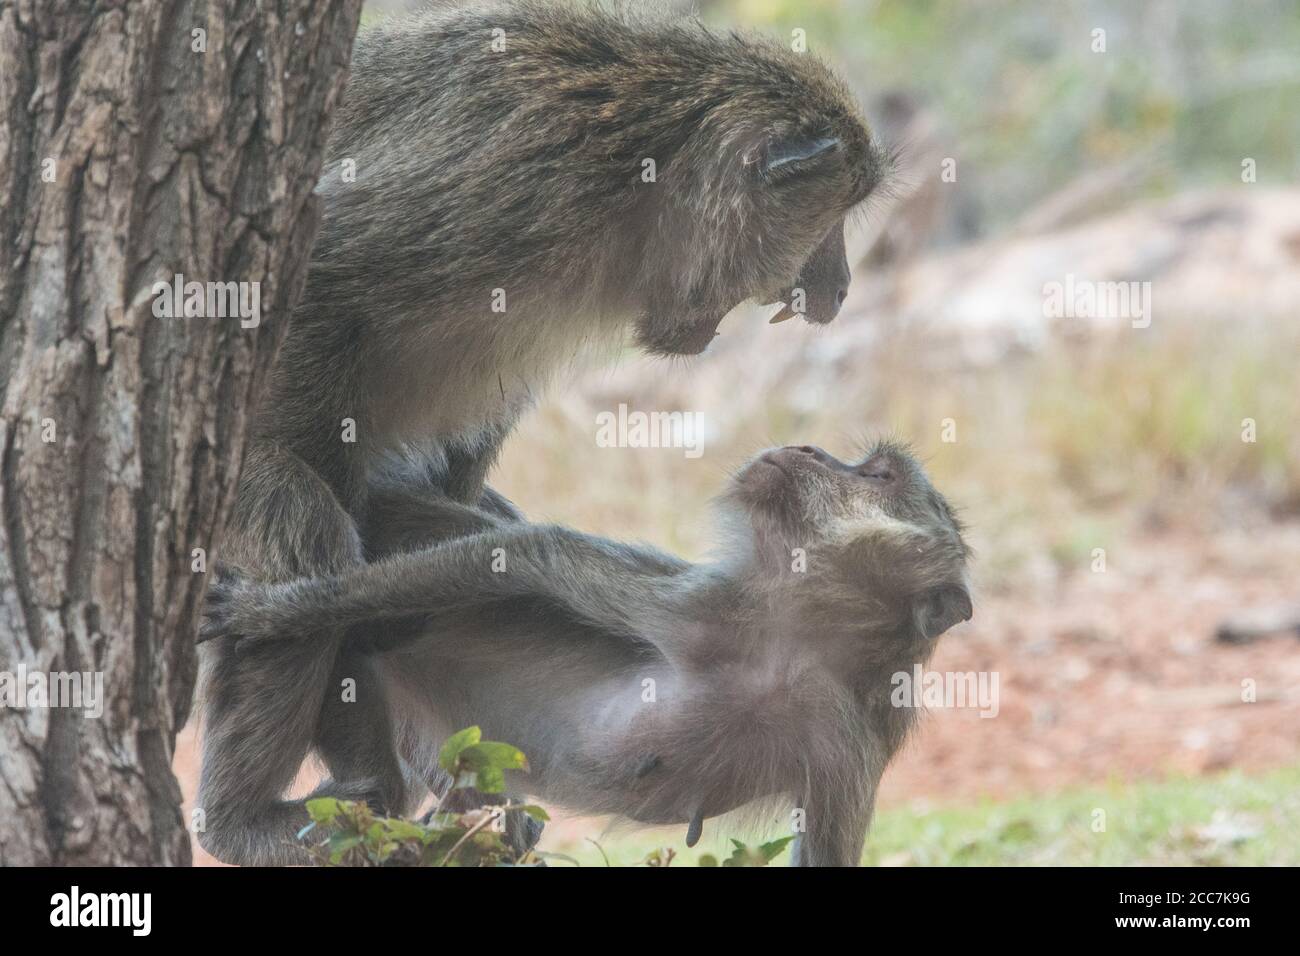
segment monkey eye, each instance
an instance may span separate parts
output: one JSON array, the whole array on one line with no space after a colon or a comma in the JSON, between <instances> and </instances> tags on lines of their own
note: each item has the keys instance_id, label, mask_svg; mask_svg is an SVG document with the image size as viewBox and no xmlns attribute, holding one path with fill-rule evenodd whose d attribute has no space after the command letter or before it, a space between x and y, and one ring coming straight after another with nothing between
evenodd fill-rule
<instances>
[{"instance_id":1,"label":"monkey eye","mask_svg":"<svg viewBox=\"0 0 1300 956\"><path fill-rule=\"evenodd\" d=\"M892 486L898 481L898 472L887 457L878 455L872 457L857 468L857 473L863 477L883 486Z\"/></svg>"},{"instance_id":2,"label":"monkey eye","mask_svg":"<svg viewBox=\"0 0 1300 956\"><path fill-rule=\"evenodd\" d=\"M836 137L825 136L813 138L800 137L776 140L769 144L762 158L762 170L765 174L776 173L796 173L808 164L822 159L839 148L840 140Z\"/></svg>"}]
</instances>

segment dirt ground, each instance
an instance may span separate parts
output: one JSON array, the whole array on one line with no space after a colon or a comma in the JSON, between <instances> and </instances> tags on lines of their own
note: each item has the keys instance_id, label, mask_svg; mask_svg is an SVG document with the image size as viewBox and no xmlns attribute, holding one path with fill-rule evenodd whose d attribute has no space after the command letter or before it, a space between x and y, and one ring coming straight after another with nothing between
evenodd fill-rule
<instances>
[{"instance_id":1,"label":"dirt ground","mask_svg":"<svg viewBox=\"0 0 1300 956\"><path fill-rule=\"evenodd\" d=\"M982 719L976 709L931 709L913 740L887 772L881 797L882 807L912 802L958 803L982 796L1001 797L1115 780L1126 781L1178 773L1198 774L1232 768L1261 769L1300 761L1300 640L1285 634L1238 646L1215 643L1214 630L1222 618L1247 606L1300 602L1300 522L1207 536L1185 531L1156 532L1121 554L1109 554L1105 573L1079 572L1036 594L977 594L975 619L946 635L930 668L939 671L984 671L998 674L998 715ZM190 809L199 764L192 727L180 736L175 764ZM553 826L563 832L592 833L601 827L595 821L559 818ZM1255 703L1242 702L1243 680L1254 681ZM195 846L196 863L215 863Z\"/></svg>"},{"instance_id":2,"label":"dirt ground","mask_svg":"<svg viewBox=\"0 0 1300 956\"><path fill-rule=\"evenodd\" d=\"M1260 769L1300 760L1300 639L1278 635L1241 646L1214 642L1215 627L1226 616L1247 606L1293 603L1300 599L1300 524L1207 539L1184 533L1165 533L1112 560L1108 572L1076 574L1048 594L985 597L964 633L955 630L941 643L931 667L943 671L998 671L1001 708L995 718L982 718L973 710L931 710L920 732L887 773L881 800L886 804L921 798L950 803L982 795L998 797L1116 779L1125 781L1177 773L1199 774L1231 768ZM1243 680L1254 680L1255 703L1243 702Z\"/></svg>"}]
</instances>

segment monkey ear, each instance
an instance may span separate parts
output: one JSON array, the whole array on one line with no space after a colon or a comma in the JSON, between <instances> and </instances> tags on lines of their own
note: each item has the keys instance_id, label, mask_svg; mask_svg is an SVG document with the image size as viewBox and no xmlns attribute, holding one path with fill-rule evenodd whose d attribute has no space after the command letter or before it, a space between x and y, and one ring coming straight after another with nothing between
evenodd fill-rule
<instances>
[{"instance_id":1,"label":"monkey ear","mask_svg":"<svg viewBox=\"0 0 1300 956\"><path fill-rule=\"evenodd\" d=\"M960 585L948 584L933 588L923 592L913 600L913 616L916 628L927 639L935 639L957 624L970 619L973 614L971 598L966 589Z\"/></svg>"},{"instance_id":2,"label":"monkey ear","mask_svg":"<svg viewBox=\"0 0 1300 956\"><path fill-rule=\"evenodd\" d=\"M840 140L835 137L792 137L771 140L765 146L757 158L761 161L761 170L764 174L775 173L795 173L808 164L825 157L840 147Z\"/></svg>"}]
</instances>

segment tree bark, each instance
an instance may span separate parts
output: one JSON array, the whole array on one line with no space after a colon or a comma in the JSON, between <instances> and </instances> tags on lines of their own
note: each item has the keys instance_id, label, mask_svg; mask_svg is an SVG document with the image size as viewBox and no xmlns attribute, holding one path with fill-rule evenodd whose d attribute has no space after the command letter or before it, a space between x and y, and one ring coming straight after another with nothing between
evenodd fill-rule
<instances>
[{"instance_id":1,"label":"tree bark","mask_svg":"<svg viewBox=\"0 0 1300 956\"><path fill-rule=\"evenodd\" d=\"M191 854L171 762L175 736L188 717L196 671L193 637L207 577L193 569L198 548L210 570L235 490L251 403L272 363L302 284L320 212L313 192L333 108L341 95L362 0L132 0L0 0L0 566L0 679L71 671L103 674L102 717L41 702L27 682L0 709L0 864L187 864ZM239 318L157 318L154 283L188 281L260 283L261 324L244 329Z\"/></svg>"}]
</instances>

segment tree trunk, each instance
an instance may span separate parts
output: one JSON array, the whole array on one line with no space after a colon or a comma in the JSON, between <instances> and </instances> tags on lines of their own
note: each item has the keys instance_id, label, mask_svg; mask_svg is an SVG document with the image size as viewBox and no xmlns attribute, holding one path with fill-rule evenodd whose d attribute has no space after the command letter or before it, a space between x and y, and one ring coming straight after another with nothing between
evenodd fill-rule
<instances>
[{"instance_id":1,"label":"tree trunk","mask_svg":"<svg viewBox=\"0 0 1300 956\"><path fill-rule=\"evenodd\" d=\"M361 0L133 0L0 0L0 529L0 864L186 864L191 858L177 783L170 769L175 736L188 717L195 675L194 631L206 581L235 490L251 403L268 373L302 284L320 212L313 191L333 108L341 95ZM154 289L180 274L185 283L241 282L248 319L211 317L224 303L207 296L204 317L159 318L170 298ZM38 687L76 688L59 673L86 672L80 698L45 704ZM102 675L102 715L94 716L94 674ZM251 328L255 287L260 298L261 324Z\"/></svg>"}]
</instances>

